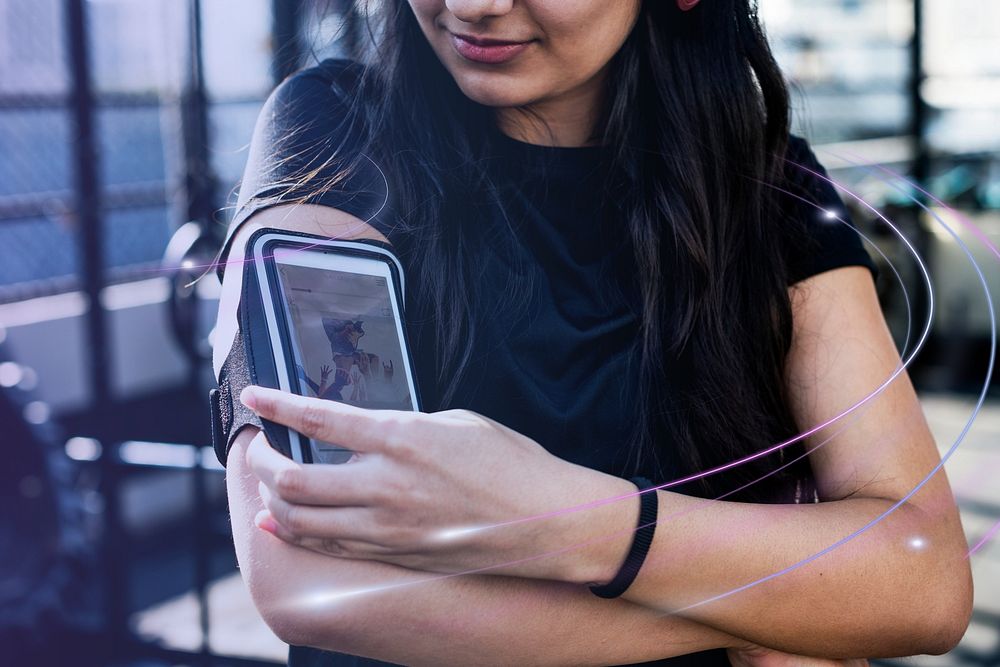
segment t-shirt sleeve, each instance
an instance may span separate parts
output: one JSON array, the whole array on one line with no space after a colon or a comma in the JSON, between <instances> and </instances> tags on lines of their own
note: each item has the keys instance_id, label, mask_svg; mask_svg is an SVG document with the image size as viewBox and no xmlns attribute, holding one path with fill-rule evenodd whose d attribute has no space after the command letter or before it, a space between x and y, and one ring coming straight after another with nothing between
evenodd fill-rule
<instances>
[{"instance_id":1,"label":"t-shirt sleeve","mask_svg":"<svg viewBox=\"0 0 1000 667\"><path fill-rule=\"evenodd\" d=\"M342 210L366 221L388 237L391 226L386 210L387 185L383 174L364 152L365 128L360 116L352 107L359 65L350 61L331 59L291 75L276 87L268 97L258 115L233 217L228 226L225 239L217 257L216 271L221 281L230 244L238 228L254 213L267 207L292 202L324 205Z\"/></svg>"},{"instance_id":2,"label":"t-shirt sleeve","mask_svg":"<svg viewBox=\"0 0 1000 667\"><path fill-rule=\"evenodd\" d=\"M788 145L785 168L787 192L779 193L782 214L786 217L787 228L792 232L787 238L788 282L792 284L828 270L853 265L869 267L874 280L878 278L878 269L867 250L835 186L827 180L828 174L803 138L791 136Z\"/></svg>"}]
</instances>

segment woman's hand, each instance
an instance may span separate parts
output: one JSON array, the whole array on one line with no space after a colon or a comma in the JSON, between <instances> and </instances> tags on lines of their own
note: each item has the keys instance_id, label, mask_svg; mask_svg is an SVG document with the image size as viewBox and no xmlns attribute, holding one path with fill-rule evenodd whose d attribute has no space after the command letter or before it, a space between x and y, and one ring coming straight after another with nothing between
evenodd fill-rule
<instances>
[{"instance_id":1,"label":"woman's hand","mask_svg":"<svg viewBox=\"0 0 1000 667\"><path fill-rule=\"evenodd\" d=\"M350 461L337 465L301 465L272 450L261 432L247 449L247 462L258 478L265 508L257 517L257 525L284 540L336 557L375 560L429 572L454 573L484 569L495 574L584 582L609 580L625 557L638 516L638 502L631 482L561 460L532 440L484 416L463 409L429 413L375 410L258 387L247 387L239 398L260 416L288 426L309 437L355 451ZM560 511L586 504L595 505L578 511ZM596 502L624 496L623 502Z\"/></svg>"},{"instance_id":2,"label":"woman's hand","mask_svg":"<svg viewBox=\"0 0 1000 667\"><path fill-rule=\"evenodd\" d=\"M869 662L865 659L853 659L841 660L810 657L785 653L759 646L753 645L747 647L727 649L727 655L733 667L868 667Z\"/></svg>"}]
</instances>

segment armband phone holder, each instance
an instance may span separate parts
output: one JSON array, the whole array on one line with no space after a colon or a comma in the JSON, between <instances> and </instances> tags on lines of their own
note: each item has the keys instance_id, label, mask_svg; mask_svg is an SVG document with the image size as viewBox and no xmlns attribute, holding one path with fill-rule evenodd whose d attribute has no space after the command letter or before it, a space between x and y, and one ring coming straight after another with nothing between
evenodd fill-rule
<instances>
[{"instance_id":1,"label":"armband phone holder","mask_svg":"<svg viewBox=\"0 0 1000 667\"><path fill-rule=\"evenodd\" d=\"M281 229L263 228L255 231L248 239L242 270L242 286L237 312L238 330L230 350L221 368L217 387L210 390L213 447L220 462L224 467L235 436L244 425L251 424L263 430L272 447L298 461L311 462L309 440L290 430L287 426L263 419L240 402L239 393L250 384L292 391L300 385L295 372L296 364L292 351L291 330L282 301L285 297L279 286L274 255L274 249L309 250L381 262L388 267L388 289L394 293L399 330L404 332L401 342L413 409L420 410L412 362L405 339L405 324L402 317L404 287L402 267L389 244L370 239L335 240L315 235Z\"/></svg>"}]
</instances>

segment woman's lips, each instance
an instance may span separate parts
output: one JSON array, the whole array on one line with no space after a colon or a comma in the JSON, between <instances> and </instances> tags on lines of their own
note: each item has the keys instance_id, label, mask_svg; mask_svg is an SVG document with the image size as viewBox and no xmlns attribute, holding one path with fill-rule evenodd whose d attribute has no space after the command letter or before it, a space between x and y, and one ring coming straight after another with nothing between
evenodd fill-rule
<instances>
[{"instance_id":1,"label":"woman's lips","mask_svg":"<svg viewBox=\"0 0 1000 667\"><path fill-rule=\"evenodd\" d=\"M451 38L454 48L462 57L475 62L493 64L503 63L512 59L527 48L531 42L515 42L474 38L470 36L463 36L452 33Z\"/></svg>"}]
</instances>

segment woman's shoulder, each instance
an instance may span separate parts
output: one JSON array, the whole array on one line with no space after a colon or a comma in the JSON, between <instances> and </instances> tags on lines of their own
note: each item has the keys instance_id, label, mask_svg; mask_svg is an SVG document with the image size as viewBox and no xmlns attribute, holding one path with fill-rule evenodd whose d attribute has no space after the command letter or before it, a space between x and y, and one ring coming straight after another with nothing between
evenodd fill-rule
<instances>
[{"instance_id":1,"label":"woman's shoulder","mask_svg":"<svg viewBox=\"0 0 1000 667\"><path fill-rule=\"evenodd\" d=\"M341 59L326 59L313 66L301 69L285 78L269 95L260 109L254 129L240 191L239 206L264 194L292 194L279 187L284 184L297 184L306 175L331 177L344 166L345 161L358 154L367 141L365 115L359 104L356 93L362 66L353 61Z\"/></svg>"},{"instance_id":2,"label":"woman's shoulder","mask_svg":"<svg viewBox=\"0 0 1000 667\"><path fill-rule=\"evenodd\" d=\"M301 69L285 78L270 93L259 110L252 135L234 212L220 254L223 258L236 229L252 215L263 208L293 201L324 205L342 210L370 223L384 234L392 227L391 222L374 218L382 211L387 189L382 172L370 161L362 158L369 139L364 111L357 98L359 82L364 70L360 64L346 59L326 59L312 66Z\"/></svg>"},{"instance_id":3,"label":"woman's shoulder","mask_svg":"<svg viewBox=\"0 0 1000 667\"><path fill-rule=\"evenodd\" d=\"M869 267L874 279L878 277L878 269L865 247L860 234L841 194L848 194L829 173L817 157L812 147L805 138L793 134L789 136L783 162L784 183L780 184L778 190L779 208L783 217L788 253L789 284L793 284L819 273L844 266L857 265Z\"/></svg>"},{"instance_id":4,"label":"woman's shoulder","mask_svg":"<svg viewBox=\"0 0 1000 667\"><path fill-rule=\"evenodd\" d=\"M806 192L799 192L798 194L815 194L825 191L836 191L829 179L829 174L820 162L808 140L801 136L794 134L789 134L783 159L783 169L784 177L788 184L797 188L805 188Z\"/></svg>"},{"instance_id":5,"label":"woman's shoulder","mask_svg":"<svg viewBox=\"0 0 1000 667\"><path fill-rule=\"evenodd\" d=\"M258 124L287 127L295 124L313 126L325 122L330 123L342 118L357 100L358 89L364 69L363 65L351 60L330 58L308 67L303 68L286 77L274 88L265 101L261 111Z\"/></svg>"},{"instance_id":6,"label":"woman's shoulder","mask_svg":"<svg viewBox=\"0 0 1000 667\"><path fill-rule=\"evenodd\" d=\"M347 99L354 95L365 69L363 64L353 60L340 58L327 58L315 64L298 70L287 77L276 87L275 92L288 96L332 96L339 99Z\"/></svg>"}]
</instances>

